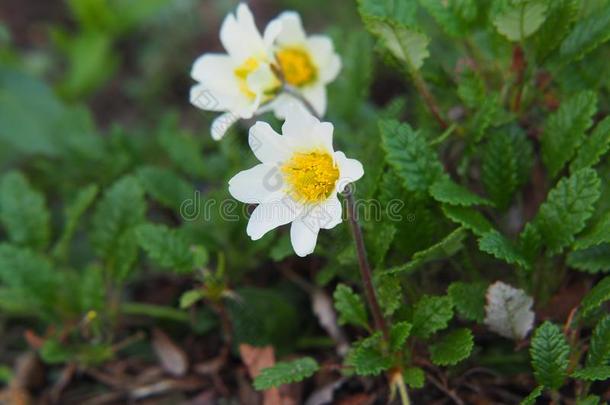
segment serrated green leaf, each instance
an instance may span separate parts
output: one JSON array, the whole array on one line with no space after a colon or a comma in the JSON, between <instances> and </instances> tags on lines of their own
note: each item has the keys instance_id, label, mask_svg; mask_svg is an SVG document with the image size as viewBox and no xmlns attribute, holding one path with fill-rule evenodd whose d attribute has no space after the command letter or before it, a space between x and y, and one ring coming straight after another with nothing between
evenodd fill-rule
<instances>
[{"instance_id":1,"label":"serrated green leaf","mask_svg":"<svg viewBox=\"0 0 610 405\"><path fill-rule=\"evenodd\" d=\"M416 389L423 388L425 381L425 376L424 372L421 368L415 367L409 367L404 370L403 374L403 378L406 384L410 387Z\"/></svg>"},{"instance_id":2,"label":"serrated green leaf","mask_svg":"<svg viewBox=\"0 0 610 405\"><path fill-rule=\"evenodd\" d=\"M493 227L489 221L479 212L472 208L447 205L443 205L442 209L446 216L453 221L472 231L475 235L480 236L492 230Z\"/></svg>"},{"instance_id":3,"label":"serrated green leaf","mask_svg":"<svg viewBox=\"0 0 610 405\"><path fill-rule=\"evenodd\" d=\"M359 295L358 295L349 287L343 284L339 284L335 290L333 295L335 308L339 314L339 318L338 320L340 324L350 324L368 329L368 319L364 303Z\"/></svg>"},{"instance_id":4,"label":"serrated green leaf","mask_svg":"<svg viewBox=\"0 0 610 405\"><path fill-rule=\"evenodd\" d=\"M587 367L606 365L610 364L610 315L607 315L600 320L599 320L592 333L589 348L587 353L586 362Z\"/></svg>"},{"instance_id":5,"label":"serrated green leaf","mask_svg":"<svg viewBox=\"0 0 610 405\"><path fill-rule=\"evenodd\" d=\"M503 35L511 41L522 41L534 33L542 25L545 20L548 7L546 1L540 0L535 0L531 1L522 1L513 5L508 6L494 17L493 23L499 33Z\"/></svg>"},{"instance_id":6,"label":"serrated green leaf","mask_svg":"<svg viewBox=\"0 0 610 405\"><path fill-rule=\"evenodd\" d=\"M486 285L482 283L453 282L449 287L447 291L457 311L463 318L481 323L482 323L485 317L485 297L487 289Z\"/></svg>"},{"instance_id":7,"label":"serrated green leaf","mask_svg":"<svg viewBox=\"0 0 610 405\"><path fill-rule=\"evenodd\" d=\"M186 201L191 201L195 193L192 185L172 171L167 169L153 166L149 166L139 169L137 173L140 183L146 192L154 199L164 206L178 212Z\"/></svg>"},{"instance_id":8,"label":"serrated green leaf","mask_svg":"<svg viewBox=\"0 0 610 405\"><path fill-rule=\"evenodd\" d=\"M558 389L562 386L567 375L568 360L570 349L566 340L559 327L547 321L536 329L531 342L530 353L536 379L541 385L551 389Z\"/></svg>"},{"instance_id":9,"label":"serrated green leaf","mask_svg":"<svg viewBox=\"0 0 610 405\"><path fill-rule=\"evenodd\" d=\"M46 206L44 196L32 188L27 179L20 172L9 172L3 176L0 182L0 219L8 235L9 240L17 244L31 247L35 249L42 249L47 245L50 236L49 213Z\"/></svg>"},{"instance_id":10,"label":"serrated green leaf","mask_svg":"<svg viewBox=\"0 0 610 405\"><path fill-rule=\"evenodd\" d=\"M520 405L535 405L538 398L543 393L544 387L542 386L537 386L529 395L520 402Z\"/></svg>"},{"instance_id":11,"label":"serrated green leaf","mask_svg":"<svg viewBox=\"0 0 610 405\"><path fill-rule=\"evenodd\" d=\"M530 267L537 258L539 253L542 248L542 237L539 230L537 228L532 222L528 222L525 226L523 230L519 236L518 243L518 248L519 250L530 265Z\"/></svg>"},{"instance_id":12,"label":"serrated green leaf","mask_svg":"<svg viewBox=\"0 0 610 405\"><path fill-rule=\"evenodd\" d=\"M537 59L541 61L545 60L549 54L559 47L562 41L568 33L573 22L578 18L579 0L556 0L550 2L546 20L537 32L533 38L535 45Z\"/></svg>"},{"instance_id":13,"label":"serrated green leaf","mask_svg":"<svg viewBox=\"0 0 610 405\"><path fill-rule=\"evenodd\" d=\"M67 251L70 242L77 228L79 220L85 212L92 204L99 191L98 185L90 185L80 190L72 202L65 207L65 225L60 239L55 246L53 252L56 257L64 257Z\"/></svg>"},{"instance_id":14,"label":"serrated green leaf","mask_svg":"<svg viewBox=\"0 0 610 405\"><path fill-rule=\"evenodd\" d=\"M610 378L610 366L590 366L592 367L587 367L574 371L571 375L572 378L588 381L601 381L606 380Z\"/></svg>"},{"instance_id":15,"label":"serrated green leaf","mask_svg":"<svg viewBox=\"0 0 610 405\"><path fill-rule=\"evenodd\" d=\"M389 332L389 346L391 351L394 352L401 350L410 334L412 326L409 322L403 321L402 322L398 322L392 325Z\"/></svg>"},{"instance_id":16,"label":"serrated green leaf","mask_svg":"<svg viewBox=\"0 0 610 405\"><path fill-rule=\"evenodd\" d=\"M606 7L598 12L592 14L577 23L573 29L563 41L560 50L560 54L562 58L562 62L566 64L583 58L587 54L603 43L610 39L610 8Z\"/></svg>"},{"instance_id":17,"label":"serrated green leaf","mask_svg":"<svg viewBox=\"0 0 610 405\"><path fill-rule=\"evenodd\" d=\"M610 243L604 243L584 249L570 252L567 257L567 264L571 267L578 270L590 273L610 272Z\"/></svg>"},{"instance_id":18,"label":"serrated green leaf","mask_svg":"<svg viewBox=\"0 0 610 405\"><path fill-rule=\"evenodd\" d=\"M605 153L607 153L610 148L610 117L606 117L604 120L597 124L597 125L590 136L586 138L582 145L578 150L576 156L570 166L570 170L573 172L586 167L591 167L597 164Z\"/></svg>"},{"instance_id":19,"label":"serrated green leaf","mask_svg":"<svg viewBox=\"0 0 610 405\"><path fill-rule=\"evenodd\" d=\"M533 160L533 149L523 132L515 131L497 133L490 137L489 141L483 148L482 179L486 192L499 209L504 210L508 207L516 191L528 179Z\"/></svg>"},{"instance_id":20,"label":"serrated green leaf","mask_svg":"<svg viewBox=\"0 0 610 405\"><path fill-rule=\"evenodd\" d=\"M207 172L206 163L201 152L201 147L194 136L176 131L175 128L170 128L159 135L158 140L160 144L164 149L173 163L182 171L187 174L198 177L204 176Z\"/></svg>"},{"instance_id":21,"label":"serrated green leaf","mask_svg":"<svg viewBox=\"0 0 610 405\"><path fill-rule=\"evenodd\" d=\"M385 316L390 316L397 310L400 308L402 301L402 290L399 278L396 276L389 274L377 272L374 276L374 285L377 292L378 300Z\"/></svg>"},{"instance_id":22,"label":"serrated green leaf","mask_svg":"<svg viewBox=\"0 0 610 405\"><path fill-rule=\"evenodd\" d=\"M463 248L463 241L466 236L465 229L460 227L456 229L439 242L424 250L415 253L410 261L404 264L390 268L384 271L385 274L408 273L416 269L426 263L436 260L442 259L453 255Z\"/></svg>"},{"instance_id":23,"label":"serrated green leaf","mask_svg":"<svg viewBox=\"0 0 610 405\"><path fill-rule=\"evenodd\" d=\"M419 133L415 131L407 124L402 124L394 120L386 120L378 122L382 137L383 147L386 153L386 160L394 169L396 173L401 179L407 189L413 191L425 191L441 176L443 169L435 152L431 149L423 136Z\"/></svg>"},{"instance_id":24,"label":"serrated green leaf","mask_svg":"<svg viewBox=\"0 0 610 405\"><path fill-rule=\"evenodd\" d=\"M434 333L447 327L449 322L453 316L453 304L450 297L446 296L428 296L426 295L419 300L415 306L412 322L413 326L413 334L417 336L425 339L429 337Z\"/></svg>"},{"instance_id":25,"label":"serrated green leaf","mask_svg":"<svg viewBox=\"0 0 610 405\"><path fill-rule=\"evenodd\" d=\"M137 255L137 246L133 232L134 227L144 222L146 207L143 190L139 183L134 177L126 176L115 182L104 194L101 200L97 205L92 220L92 231L91 236L93 245L98 255L106 260L111 276L121 279L127 276Z\"/></svg>"},{"instance_id":26,"label":"serrated green leaf","mask_svg":"<svg viewBox=\"0 0 610 405\"><path fill-rule=\"evenodd\" d=\"M537 215L534 220L535 225L539 232L550 253L559 253L567 246L573 243L575 234L583 230L587 221L592 215L595 203L600 195L600 179L594 170L587 168L573 173L570 177L561 179L549 193L546 200L541 206Z\"/></svg>"},{"instance_id":27,"label":"serrated green leaf","mask_svg":"<svg viewBox=\"0 0 610 405\"><path fill-rule=\"evenodd\" d=\"M135 234L139 245L157 265L178 272L190 272L193 268L193 255L190 248L190 245L184 235L179 230L171 229L164 225L158 224L141 224L135 228Z\"/></svg>"},{"instance_id":28,"label":"serrated green leaf","mask_svg":"<svg viewBox=\"0 0 610 405\"><path fill-rule=\"evenodd\" d=\"M595 93L587 90L576 94L568 99L562 102L558 110L553 113L547 120L541 140L542 146L542 154L543 160L550 173L553 177L557 175L568 161L573 157L584 140L585 131L592 125L592 118L597 108L597 97Z\"/></svg>"},{"instance_id":29,"label":"serrated green leaf","mask_svg":"<svg viewBox=\"0 0 610 405\"><path fill-rule=\"evenodd\" d=\"M577 239L573 246L576 249L583 249L587 248L604 243L610 242L610 212L608 212L594 224L592 228Z\"/></svg>"},{"instance_id":30,"label":"serrated green leaf","mask_svg":"<svg viewBox=\"0 0 610 405\"><path fill-rule=\"evenodd\" d=\"M589 395L589 396L576 402L576 405L599 405L600 403L600 397L595 395Z\"/></svg>"},{"instance_id":31,"label":"serrated green leaf","mask_svg":"<svg viewBox=\"0 0 610 405\"><path fill-rule=\"evenodd\" d=\"M369 375L377 375L391 367L393 359L383 354L381 349L382 337L380 331L376 333L367 338L361 340L355 343L349 351L345 361L346 365L354 368L356 374L364 376Z\"/></svg>"},{"instance_id":32,"label":"serrated green leaf","mask_svg":"<svg viewBox=\"0 0 610 405\"><path fill-rule=\"evenodd\" d=\"M581 303L582 312L583 316L587 315L591 311L597 308L604 302L610 299L610 276L606 276L589 291L582 300Z\"/></svg>"},{"instance_id":33,"label":"serrated green leaf","mask_svg":"<svg viewBox=\"0 0 610 405\"><path fill-rule=\"evenodd\" d=\"M441 2L433 0L419 0L419 4L427 10L433 17L441 28L448 34L454 36L459 36L463 35L468 31L469 23L476 19L478 8L476 2L468 0L466 1L453 1Z\"/></svg>"},{"instance_id":34,"label":"serrated green leaf","mask_svg":"<svg viewBox=\"0 0 610 405\"><path fill-rule=\"evenodd\" d=\"M480 237L478 241L480 250L494 256L498 259L505 261L507 263L517 265L523 268L528 268L529 264L526 260L510 241L494 229Z\"/></svg>"},{"instance_id":35,"label":"serrated green leaf","mask_svg":"<svg viewBox=\"0 0 610 405\"><path fill-rule=\"evenodd\" d=\"M466 70L460 77L457 91L460 98L464 103L464 104L470 108L474 108L480 105L481 101L486 97L486 90L485 83L481 77L475 72L471 70ZM423 0L430 3L436 2L428 0Z\"/></svg>"},{"instance_id":36,"label":"serrated green leaf","mask_svg":"<svg viewBox=\"0 0 610 405\"><path fill-rule=\"evenodd\" d=\"M306 357L288 362L279 362L275 365L271 367L263 369L259 375L254 378L254 388L257 390L265 390L294 382L298 382L310 377L318 371L319 367L318 363L312 357Z\"/></svg>"},{"instance_id":37,"label":"serrated green leaf","mask_svg":"<svg viewBox=\"0 0 610 405\"><path fill-rule=\"evenodd\" d=\"M443 176L435 182L429 189L431 196L439 202L454 205L464 206L481 205L487 205L491 204L490 201L478 196L467 189L455 183L447 176Z\"/></svg>"},{"instance_id":38,"label":"serrated green leaf","mask_svg":"<svg viewBox=\"0 0 610 405\"><path fill-rule=\"evenodd\" d=\"M444 336L436 343L430 346L430 351L431 359L434 364L442 366L453 365L469 357L474 345L474 339L472 333L469 329L463 328L461 329L457 329Z\"/></svg>"}]
</instances>

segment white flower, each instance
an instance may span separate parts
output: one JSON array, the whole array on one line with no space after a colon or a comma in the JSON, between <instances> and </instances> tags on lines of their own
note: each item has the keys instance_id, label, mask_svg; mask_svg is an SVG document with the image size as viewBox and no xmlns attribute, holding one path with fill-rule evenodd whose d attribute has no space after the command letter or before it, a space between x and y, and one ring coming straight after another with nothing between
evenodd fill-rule
<instances>
[{"instance_id":1,"label":"white flower","mask_svg":"<svg viewBox=\"0 0 610 405\"><path fill-rule=\"evenodd\" d=\"M286 110L286 120L282 127L282 135L275 132L267 123L258 122L250 129L249 142L254 154L261 163L250 169L240 172L229 181L229 191L234 198L245 203L259 204L252 213L247 228L247 234L254 240L261 238L267 232L279 226L292 222L290 233L292 245L297 255L304 256L314 251L319 229L331 229L342 221L342 207L337 195L348 184L361 178L364 173L362 165L359 161L347 158L343 152L334 151L332 142L333 124L321 121L293 103Z\"/></svg>"},{"instance_id":2,"label":"white flower","mask_svg":"<svg viewBox=\"0 0 610 405\"><path fill-rule=\"evenodd\" d=\"M533 304L533 299L522 290L513 287L500 281L498 281L488 287L486 296L487 302L485 309L486 315L484 322L490 329L502 336L512 339L524 339L533 327L535 315L531 308Z\"/></svg>"},{"instance_id":3,"label":"white flower","mask_svg":"<svg viewBox=\"0 0 610 405\"><path fill-rule=\"evenodd\" d=\"M216 139L220 139L231 124L240 118L251 118L261 104L272 99L281 84L270 68L270 63L273 58L272 43L281 30L280 21L269 23L262 37L256 26L253 16L247 5L243 3L238 6L235 15L229 14L223 22L220 31L220 40L228 54L209 53L202 55L194 63L190 74L198 83L190 89L190 100L193 105L205 110L226 112L215 120L212 126L212 136Z\"/></svg>"},{"instance_id":4,"label":"white flower","mask_svg":"<svg viewBox=\"0 0 610 405\"><path fill-rule=\"evenodd\" d=\"M341 68L341 61L339 55L335 53L332 41L329 37L321 35L307 36L303 28L299 14L295 12L284 12L269 24L272 25L277 24L281 26L281 31L275 40L274 45L275 59L286 83L296 89L314 108L319 116L324 116L327 102L326 91L326 85L336 78ZM289 103L290 95L283 93L274 100L272 106L277 117L284 118L286 114L286 107Z\"/></svg>"}]
</instances>

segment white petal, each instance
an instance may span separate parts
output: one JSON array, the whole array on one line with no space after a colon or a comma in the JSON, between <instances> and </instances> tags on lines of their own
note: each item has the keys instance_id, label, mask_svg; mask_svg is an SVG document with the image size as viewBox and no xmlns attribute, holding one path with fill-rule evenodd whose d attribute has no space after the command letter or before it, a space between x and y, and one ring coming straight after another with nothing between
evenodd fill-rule
<instances>
[{"instance_id":1,"label":"white petal","mask_svg":"<svg viewBox=\"0 0 610 405\"><path fill-rule=\"evenodd\" d=\"M223 22L220 31L220 39L224 47L234 60L243 61L255 54L261 54L266 52L263 41L254 21L254 18L246 3L240 3L238 7L235 15L229 13Z\"/></svg>"},{"instance_id":2,"label":"white petal","mask_svg":"<svg viewBox=\"0 0 610 405\"><path fill-rule=\"evenodd\" d=\"M290 233L292 246L298 256L303 257L314 252L319 229L316 225L305 222L301 219L297 219L292 223Z\"/></svg>"},{"instance_id":3,"label":"white petal","mask_svg":"<svg viewBox=\"0 0 610 405\"><path fill-rule=\"evenodd\" d=\"M293 221L301 214L302 207L287 196L284 198L270 202L266 202L258 205L252 213L249 220L246 231L252 240L258 240L269 231L275 228Z\"/></svg>"},{"instance_id":4,"label":"white petal","mask_svg":"<svg viewBox=\"0 0 610 405\"><path fill-rule=\"evenodd\" d=\"M277 192L281 190L283 181L281 176L275 167L262 164L260 164L248 169L240 172L229 180L229 193L237 200L245 203L256 204L260 204L275 198L277 199Z\"/></svg>"},{"instance_id":5,"label":"white petal","mask_svg":"<svg viewBox=\"0 0 610 405\"><path fill-rule=\"evenodd\" d=\"M340 57L338 55L334 54L327 63L323 66L319 67L320 71L320 77L322 82L326 84L333 81L338 75L340 71L342 66Z\"/></svg>"},{"instance_id":6,"label":"white petal","mask_svg":"<svg viewBox=\"0 0 610 405\"><path fill-rule=\"evenodd\" d=\"M486 295L486 316L484 322L491 330L505 337L517 340L524 339L532 328L534 323L535 313L532 311L533 299L526 294L525 291L513 287L498 280L497 282L489 286Z\"/></svg>"},{"instance_id":7,"label":"white petal","mask_svg":"<svg viewBox=\"0 0 610 405\"><path fill-rule=\"evenodd\" d=\"M226 88L225 90L213 89L209 86L204 84L197 84L191 87L189 98L191 103L198 108L209 111L220 111L235 110L237 105L239 104L240 95L236 92L226 91L232 88Z\"/></svg>"},{"instance_id":8,"label":"white petal","mask_svg":"<svg viewBox=\"0 0 610 405\"><path fill-rule=\"evenodd\" d=\"M273 44L276 39L280 34L282 30L282 21L276 18L268 23L265 29L263 36L263 40L266 48L271 50Z\"/></svg>"},{"instance_id":9,"label":"white petal","mask_svg":"<svg viewBox=\"0 0 610 405\"><path fill-rule=\"evenodd\" d=\"M360 179L364 174L364 170L362 164L358 160L354 159L350 159L346 157L344 153L339 151L334 153L335 161L339 168L340 177L337 183L336 188L338 192L342 192L347 185Z\"/></svg>"},{"instance_id":10,"label":"white petal","mask_svg":"<svg viewBox=\"0 0 610 405\"><path fill-rule=\"evenodd\" d=\"M247 84L249 89L253 92L257 94L261 94L270 89L276 86L280 86L280 83L268 65L264 64L254 71L249 74L247 78Z\"/></svg>"},{"instance_id":11,"label":"white petal","mask_svg":"<svg viewBox=\"0 0 610 405\"><path fill-rule=\"evenodd\" d=\"M326 89L323 83L317 83L313 85L302 89L302 94L313 107L318 115L322 117L325 115L327 103Z\"/></svg>"},{"instance_id":12,"label":"white petal","mask_svg":"<svg viewBox=\"0 0 610 405\"><path fill-rule=\"evenodd\" d=\"M321 122L313 127L312 135L316 137L317 141L327 152L331 154L334 152L333 147L333 133L334 127L332 123L328 122Z\"/></svg>"},{"instance_id":13,"label":"white petal","mask_svg":"<svg viewBox=\"0 0 610 405\"><path fill-rule=\"evenodd\" d=\"M277 43L280 45L298 45L304 43L306 40L306 34L303 28L299 14L292 11L287 11L280 14L276 19L281 22L281 31L277 38Z\"/></svg>"},{"instance_id":14,"label":"white petal","mask_svg":"<svg viewBox=\"0 0 610 405\"><path fill-rule=\"evenodd\" d=\"M342 222L342 206L340 201L336 194L334 194L318 206L318 210L322 212L318 214L320 228L327 229L331 229Z\"/></svg>"},{"instance_id":15,"label":"white petal","mask_svg":"<svg viewBox=\"0 0 610 405\"><path fill-rule=\"evenodd\" d=\"M298 102L288 102L283 111L285 112L286 119L282 127L282 132L284 136L295 139L309 138L311 133L311 129L320 122L317 118L312 115Z\"/></svg>"},{"instance_id":16,"label":"white petal","mask_svg":"<svg viewBox=\"0 0 610 405\"><path fill-rule=\"evenodd\" d=\"M239 120L240 116L230 112L219 115L212 123L211 128L211 135L214 140L218 141L223 138L228 130L232 125Z\"/></svg>"},{"instance_id":17,"label":"white petal","mask_svg":"<svg viewBox=\"0 0 610 405\"><path fill-rule=\"evenodd\" d=\"M206 53L197 58L193 64L191 71L191 77L198 82L217 83L218 87L222 87L230 82L234 82L235 77L233 73L235 67L234 62L230 56L226 54L210 53Z\"/></svg>"},{"instance_id":18,"label":"white petal","mask_svg":"<svg viewBox=\"0 0 610 405\"><path fill-rule=\"evenodd\" d=\"M320 65L324 65L328 63L334 53L334 47L332 41L329 37L322 35L311 35L307 40L307 46L316 64Z\"/></svg>"},{"instance_id":19,"label":"white petal","mask_svg":"<svg viewBox=\"0 0 610 405\"><path fill-rule=\"evenodd\" d=\"M284 137L275 132L271 126L265 122L258 121L255 125L250 128L249 135L249 144L252 150L259 161L272 165L275 163L284 161L290 158L292 154L292 151L286 143Z\"/></svg>"}]
</instances>

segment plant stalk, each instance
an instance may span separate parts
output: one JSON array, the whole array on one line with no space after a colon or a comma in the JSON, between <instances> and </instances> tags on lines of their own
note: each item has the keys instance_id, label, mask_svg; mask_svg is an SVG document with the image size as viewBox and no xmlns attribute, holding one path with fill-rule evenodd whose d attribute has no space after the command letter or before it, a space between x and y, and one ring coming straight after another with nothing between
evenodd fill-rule
<instances>
[{"instance_id":1,"label":"plant stalk","mask_svg":"<svg viewBox=\"0 0 610 405\"><path fill-rule=\"evenodd\" d=\"M383 333L384 338L387 342L389 338L388 329L377 299L372 279L372 272L369 264L361 229L357 219L355 208L355 203L353 195L350 189L346 194L348 218L356 246L359 266L366 298L374 320L375 328Z\"/></svg>"},{"instance_id":2,"label":"plant stalk","mask_svg":"<svg viewBox=\"0 0 610 405\"><path fill-rule=\"evenodd\" d=\"M442 129L445 130L450 126L443 117L437 102L434 96L430 91L426 83L418 71L412 68L410 71L414 84L418 92L421 96L426 104L429 110L432 114Z\"/></svg>"}]
</instances>

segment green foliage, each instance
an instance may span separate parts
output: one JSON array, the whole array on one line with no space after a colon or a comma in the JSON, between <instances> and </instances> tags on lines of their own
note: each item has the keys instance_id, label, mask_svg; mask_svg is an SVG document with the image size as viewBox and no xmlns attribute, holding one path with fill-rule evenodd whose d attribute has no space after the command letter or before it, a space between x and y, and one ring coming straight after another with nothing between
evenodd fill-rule
<instances>
[{"instance_id":1,"label":"green foliage","mask_svg":"<svg viewBox=\"0 0 610 405\"><path fill-rule=\"evenodd\" d=\"M610 271L610 242L601 244L575 251L569 253L567 257L567 264L571 267L578 270L590 273L606 272Z\"/></svg>"},{"instance_id":2,"label":"green foliage","mask_svg":"<svg viewBox=\"0 0 610 405\"><path fill-rule=\"evenodd\" d=\"M163 225L153 224L143 224L135 227L135 235L139 244L147 253L152 260L161 267L165 267L177 272L190 272L194 266L193 259L193 255L188 241L183 234L179 230L171 229Z\"/></svg>"},{"instance_id":3,"label":"green foliage","mask_svg":"<svg viewBox=\"0 0 610 405\"><path fill-rule=\"evenodd\" d=\"M532 0L515 2L509 5L505 1L505 6L495 17L493 23L499 33L503 35L511 41L522 41L534 33L542 25L545 20L548 7L547 1L543 0Z\"/></svg>"},{"instance_id":4,"label":"green foliage","mask_svg":"<svg viewBox=\"0 0 610 405\"><path fill-rule=\"evenodd\" d=\"M377 375L390 368L393 360L386 355L385 356L381 348L382 336L380 332L376 333L355 343L350 350L345 361L345 365L353 368L358 375Z\"/></svg>"},{"instance_id":5,"label":"green foliage","mask_svg":"<svg viewBox=\"0 0 610 405\"><path fill-rule=\"evenodd\" d=\"M392 352L400 351L405 343L411 332L412 326L409 322L403 321L402 322L398 322L392 325L389 334L389 347Z\"/></svg>"},{"instance_id":6,"label":"green foliage","mask_svg":"<svg viewBox=\"0 0 610 405\"><path fill-rule=\"evenodd\" d=\"M301 381L306 378L311 377L320 367L312 357L305 357L303 358L287 362L280 362L271 367L263 369L259 375L254 379L254 387L258 390L266 390L274 387L278 387L282 385Z\"/></svg>"},{"instance_id":7,"label":"green foliage","mask_svg":"<svg viewBox=\"0 0 610 405\"><path fill-rule=\"evenodd\" d=\"M423 388L425 383L425 376L424 372L421 368L415 367L409 367L404 370L403 374L403 378L406 384L410 387L416 389Z\"/></svg>"},{"instance_id":8,"label":"green foliage","mask_svg":"<svg viewBox=\"0 0 610 405\"><path fill-rule=\"evenodd\" d=\"M546 20L537 32L534 37L536 48L536 55L538 60L543 61L553 52L559 47L562 41L568 33L573 22L577 19L579 4L579 0L558 0L549 2L549 8Z\"/></svg>"},{"instance_id":9,"label":"green foliage","mask_svg":"<svg viewBox=\"0 0 610 405\"><path fill-rule=\"evenodd\" d=\"M563 383L567 375L568 360L570 349L566 340L559 327L547 321L537 328L532 338L530 353L532 360L532 364L537 381L545 387L552 389L558 389Z\"/></svg>"},{"instance_id":10,"label":"green foliage","mask_svg":"<svg viewBox=\"0 0 610 405\"><path fill-rule=\"evenodd\" d=\"M520 402L520 405L535 405L537 400L540 395L542 395L544 388L543 386L537 386L529 395Z\"/></svg>"},{"instance_id":11,"label":"green foliage","mask_svg":"<svg viewBox=\"0 0 610 405\"><path fill-rule=\"evenodd\" d=\"M472 350L474 345L474 341L472 333L469 329L463 328L461 329L457 329L444 336L437 342L430 346L430 352L433 363L441 366L454 365L470 356Z\"/></svg>"},{"instance_id":12,"label":"green foliage","mask_svg":"<svg viewBox=\"0 0 610 405\"><path fill-rule=\"evenodd\" d=\"M599 12L593 13L586 18L576 23L573 29L566 38L562 41L560 53L564 64L572 61L581 59L588 53L610 39L610 9L606 7Z\"/></svg>"},{"instance_id":13,"label":"green foliage","mask_svg":"<svg viewBox=\"0 0 610 405\"><path fill-rule=\"evenodd\" d=\"M597 222L593 225L591 229L585 233L575 241L574 248L579 249L583 249L602 244L603 243L610 242L610 212L608 212Z\"/></svg>"},{"instance_id":14,"label":"green foliage","mask_svg":"<svg viewBox=\"0 0 610 405\"><path fill-rule=\"evenodd\" d=\"M585 139L582 145L578 150L576 155L570 166L570 171L576 171L582 168L591 167L598 163L601 158L610 148L610 117L606 117L604 120L598 123L591 135Z\"/></svg>"},{"instance_id":15,"label":"green foliage","mask_svg":"<svg viewBox=\"0 0 610 405\"><path fill-rule=\"evenodd\" d=\"M610 299L610 276L607 276L595 285L584 297L581 302L581 307L583 315L587 314L591 311L597 308L604 302Z\"/></svg>"},{"instance_id":16,"label":"green foliage","mask_svg":"<svg viewBox=\"0 0 610 405\"><path fill-rule=\"evenodd\" d=\"M438 180L443 170L441 165L435 153L428 145L425 139L420 133L415 131L407 124L402 124L397 121L391 120L384 120L379 123L384 148L386 152L386 160L393 167L407 189L413 191L424 191Z\"/></svg>"},{"instance_id":17,"label":"green foliage","mask_svg":"<svg viewBox=\"0 0 610 405\"><path fill-rule=\"evenodd\" d=\"M27 179L20 172L11 172L4 175L0 181L0 219L11 241L17 244L31 247L35 249L44 249L49 241L50 234L49 213L46 207L44 196L31 187Z\"/></svg>"},{"instance_id":18,"label":"green foliage","mask_svg":"<svg viewBox=\"0 0 610 405\"><path fill-rule=\"evenodd\" d=\"M573 96L562 103L558 110L551 115L547 121L542 138L542 156L545 164L549 170L552 176L556 176L568 161L570 161L585 138L585 131L592 125L592 117L596 111L597 97L595 93L591 91L583 91Z\"/></svg>"},{"instance_id":19,"label":"green foliage","mask_svg":"<svg viewBox=\"0 0 610 405\"><path fill-rule=\"evenodd\" d=\"M586 359L586 367L592 367L606 365L610 364L610 315L607 315L598 322L593 331Z\"/></svg>"},{"instance_id":20,"label":"green foliage","mask_svg":"<svg viewBox=\"0 0 610 405\"><path fill-rule=\"evenodd\" d=\"M164 206L180 213L182 205L189 199L193 199L193 186L170 170L150 166L141 168L138 172L138 179L147 194Z\"/></svg>"},{"instance_id":21,"label":"green foliage","mask_svg":"<svg viewBox=\"0 0 610 405\"><path fill-rule=\"evenodd\" d=\"M587 381L602 381L606 380L610 378L610 366L591 366L574 371L571 375L574 378Z\"/></svg>"},{"instance_id":22,"label":"green foliage","mask_svg":"<svg viewBox=\"0 0 610 405\"><path fill-rule=\"evenodd\" d=\"M490 204L491 203L487 200L474 194L465 188L457 184L447 177L442 177L431 186L429 191L432 197L441 203L445 203L453 205L465 206Z\"/></svg>"},{"instance_id":23,"label":"green foliage","mask_svg":"<svg viewBox=\"0 0 610 405\"><path fill-rule=\"evenodd\" d=\"M419 2L434 18L439 26L450 35L455 36L462 36L468 31L470 24L478 17L478 7L476 1L470 0L454 0L443 3L432 0L419 0Z\"/></svg>"},{"instance_id":24,"label":"green foliage","mask_svg":"<svg viewBox=\"0 0 610 405\"><path fill-rule=\"evenodd\" d=\"M434 333L440 330L447 328L449 322L453 317L453 304L451 298L447 296L425 296L419 300L415 306L412 320L413 328L413 334L424 339L428 338Z\"/></svg>"},{"instance_id":25,"label":"green foliage","mask_svg":"<svg viewBox=\"0 0 610 405\"><path fill-rule=\"evenodd\" d=\"M337 285L337 287L333 295L334 301L334 305L339 314L339 324L346 324L348 323L368 329L368 322L366 310L363 302L360 296L355 293L351 288L343 284Z\"/></svg>"},{"instance_id":26,"label":"green foliage","mask_svg":"<svg viewBox=\"0 0 610 405\"><path fill-rule=\"evenodd\" d=\"M446 216L453 221L461 225L465 228L473 232L476 236L481 236L492 230L493 228L490 222L479 212L471 208L447 205L443 205L442 209Z\"/></svg>"},{"instance_id":27,"label":"green foliage","mask_svg":"<svg viewBox=\"0 0 610 405\"><path fill-rule=\"evenodd\" d=\"M537 215L534 220L535 225L543 239L543 243L548 247L550 253L558 253L574 242L574 236L585 228L586 222L592 215L594 205L600 194L600 179L594 170L586 168L575 172L566 178L562 178L549 193L546 200L541 206Z\"/></svg>"},{"instance_id":28,"label":"green foliage","mask_svg":"<svg viewBox=\"0 0 610 405\"><path fill-rule=\"evenodd\" d=\"M486 233L479 238L479 249L493 256L510 264L518 265L519 267L526 268L528 267L528 263L515 246L505 237L497 231L493 230Z\"/></svg>"},{"instance_id":29,"label":"green foliage","mask_svg":"<svg viewBox=\"0 0 610 405\"><path fill-rule=\"evenodd\" d=\"M476 283L454 282L449 286L447 291L459 315L466 319L482 323L485 317L485 297L487 286L482 283Z\"/></svg>"}]
</instances>

